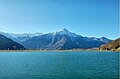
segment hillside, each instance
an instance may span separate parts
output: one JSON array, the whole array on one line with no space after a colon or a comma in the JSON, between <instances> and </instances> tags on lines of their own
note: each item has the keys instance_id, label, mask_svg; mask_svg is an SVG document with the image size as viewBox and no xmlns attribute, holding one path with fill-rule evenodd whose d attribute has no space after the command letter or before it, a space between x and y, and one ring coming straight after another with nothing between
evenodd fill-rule
<instances>
[{"instance_id":1,"label":"hillside","mask_svg":"<svg viewBox=\"0 0 120 79\"><path fill-rule=\"evenodd\" d=\"M18 49L23 49L25 48L21 45L8 38L3 35L0 34L0 50L9 50L7 49L12 50L18 50L16 49L20 50Z\"/></svg>"},{"instance_id":2,"label":"hillside","mask_svg":"<svg viewBox=\"0 0 120 79\"><path fill-rule=\"evenodd\" d=\"M105 44L101 46L100 45L100 50L107 50L120 51L120 38L117 39L112 41L107 43L108 44Z\"/></svg>"}]
</instances>

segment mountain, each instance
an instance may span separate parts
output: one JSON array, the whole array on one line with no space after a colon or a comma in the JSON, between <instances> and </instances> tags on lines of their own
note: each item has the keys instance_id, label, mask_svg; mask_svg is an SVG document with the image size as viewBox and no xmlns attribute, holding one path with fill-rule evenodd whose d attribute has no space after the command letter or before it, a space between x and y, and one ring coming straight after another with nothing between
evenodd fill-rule
<instances>
[{"instance_id":1,"label":"mountain","mask_svg":"<svg viewBox=\"0 0 120 79\"><path fill-rule=\"evenodd\" d=\"M17 42L18 42L25 47L29 49L68 49L83 48L90 48L99 47L101 45L111 41L111 40L104 37L100 38L90 37L84 37L80 35L73 33L64 28L62 29L61 29L55 32L44 34L41 33L37 35L32 34L32 37L31 35L26 33L25 35L21 34L17 35L19 34L14 34L14 36L8 33L6 34L8 35L4 34L4 35L8 37Z\"/></svg>"},{"instance_id":2,"label":"mountain","mask_svg":"<svg viewBox=\"0 0 120 79\"><path fill-rule=\"evenodd\" d=\"M25 41L33 37L42 35L43 34L38 32L34 33L25 33L21 34L11 33L0 32L0 34L1 34L19 43L23 41Z\"/></svg>"},{"instance_id":3,"label":"mountain","mask_svg":"<svg viewBox=\"0 0 120 79\"><path fill-rule=\"evenodd\" d=\"M21 44L28 48L34 49L38 48L36 49L67 49L82 48L88 48L99 47L99 46L108 42L112 40L110 40L104 37L100 38L95 38L91 37L93 38L84 37L80 35L78 35L74 33L70 32L66 29L64 29L66 28L62 29L58 31L51 33L45 34L38 36L33 37L28 40L21 42Z\"/></svg>"},{"instance_id":4,"label":"mountain","mask_svg":"<svg viewBox=\"0 0 120 79\"><path fill-rule=\"evenodd\" d=\"M100 50L110 50L117 51L115 50L120 51L120 38L117 39L112 41L107 43L107 44L102 45L100 46Z\"/></svg>"},{"instance_id":5,"label":"mountain","mask_svg":"<svg viewBox=\"0 0 120 79\"><path fill-rule=\"evenodd\" d=\"M3 35L0 34L0 50L9 50L7 49L11 50L24 49L26 49L21 45L8 38Z\"/></svg>"}]
</instances>

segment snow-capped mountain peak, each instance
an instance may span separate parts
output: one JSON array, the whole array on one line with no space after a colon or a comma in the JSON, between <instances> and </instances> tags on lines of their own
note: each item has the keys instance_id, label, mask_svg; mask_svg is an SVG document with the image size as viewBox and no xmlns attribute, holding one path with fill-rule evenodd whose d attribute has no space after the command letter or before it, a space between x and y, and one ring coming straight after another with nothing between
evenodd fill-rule
<instances>
[{"instance_id":1,"label":"snow-capped mountain peak","mask_svg":"<svg viewBox=\"0 0 120 79\"><path fill-rule=\"evenodd\" d=\"M58 30L58 32L70 32L65 28L61 28L63 29Z\"/></svg>"},{"instance_id":2,"label":"snow-capped mountain peak","mask_svg":"<svg viewBox=\"0 0 120 79\"><path fill-rule=\"evenodd\" d=\"M53 33L54 35L59 34L63 35L67 35L71 37L79 37L81 35L78 35L69 31L65 28L63 28Z\"/></svg>"},{"instance_id":3,"label":"snow-capped mountain peak","mask_svg":"<svg viewBox=\"0 0 120 79\"><path fill-rule=\"evenodd\" d=\"M66 34L70 33L67 29L63 28L61 29L60 29L55 32L54 33L54 34L58 34L58 33L62 34Z\"/></svg>"}]
</instances>

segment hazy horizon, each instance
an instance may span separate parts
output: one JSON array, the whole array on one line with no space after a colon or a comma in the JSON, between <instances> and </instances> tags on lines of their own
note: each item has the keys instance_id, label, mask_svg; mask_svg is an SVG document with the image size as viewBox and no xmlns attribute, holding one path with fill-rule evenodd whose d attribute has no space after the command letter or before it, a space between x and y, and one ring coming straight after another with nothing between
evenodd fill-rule
<instances>
[{"instance_id":1,"label":"hazy horizon","mask_svg":"<svg viewBox=\"0 0 120 79\"><path fill-rule=\"evenodd\" d=\"M33 0L0 0L0 30L1 32L16 33L34 33L38 32L45 33L54 32L64 27L70 31L83 36L92 37L106 37L111 39L115 39L119 37L119 0L68 0Z\"/></svg>"}]
</instances>

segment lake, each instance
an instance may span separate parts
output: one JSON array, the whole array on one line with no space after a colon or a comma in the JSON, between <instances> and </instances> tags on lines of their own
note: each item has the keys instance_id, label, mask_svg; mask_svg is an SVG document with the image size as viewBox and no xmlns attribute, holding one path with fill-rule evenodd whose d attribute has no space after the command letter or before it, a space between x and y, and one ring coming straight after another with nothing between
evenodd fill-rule
<instances>
[{"instance_id":1,"label":"lake","mask_svg":"<svg viewBox=\"0 0 120 79\"><path fill-rule=\"evenodd\" d=\"M83 51L79 52L0 52L0 79L118 79L119 71L119 53L117 52L98 52Z\"/></svg>"}]
</instances>

